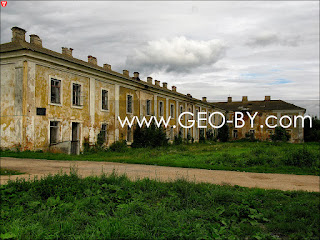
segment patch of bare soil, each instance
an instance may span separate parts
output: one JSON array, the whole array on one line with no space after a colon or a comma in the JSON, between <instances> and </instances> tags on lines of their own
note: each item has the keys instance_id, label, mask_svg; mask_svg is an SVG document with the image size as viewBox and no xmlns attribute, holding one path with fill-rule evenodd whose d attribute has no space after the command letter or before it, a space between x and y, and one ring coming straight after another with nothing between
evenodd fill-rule
<instances>
[{"instance_id":1,"label":"patch of bare soil","mask_svg":"<svg viewBox=\"0 0 320 240\"><path fill-rule=\"evenodd\" d=\"M145 178L156 179L162 181L170 181L183 178L190 181L201 182L223 185L236 185L253 188L253 187L267 189L292 190L302 190L307 191L320 192L320 180L318 176L304 175L278 174L241 172L233 171L209 170L158 166L135 164L128 164L108 162L80 161L60 161L32 159L21 159L15 158L1 157L1 167L16 170L27 173L28 174L9 176L0 176L0 184L5 184L9 179L13 180L19 178L34 179L37 175L37 178L51 174L62 172L70 172L70 168L75 168L82 177L93 175L99 175L103 173L111 173L113 170L119 174L126 174L129 178L133 180Z\"/></svg>"}]
</instances>

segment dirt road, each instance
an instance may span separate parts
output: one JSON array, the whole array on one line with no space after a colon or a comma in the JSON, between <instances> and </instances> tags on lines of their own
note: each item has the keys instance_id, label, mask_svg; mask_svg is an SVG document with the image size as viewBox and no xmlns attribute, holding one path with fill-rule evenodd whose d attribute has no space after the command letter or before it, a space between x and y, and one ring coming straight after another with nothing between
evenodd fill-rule
<instances>
[{"instance_id":1,"label":"dirt road","mask_svg":"<svg viewBox=\"0 0 320 240\"><path fill-rule=\"evenodd\" d=\"M98 175L102 173L110 173L114 170L119 174L127 174L128 177L133 180L147 177L151 179L157 179L163 181L168 181L181 178L197 182L204 182L223 185L237 185L247 187L254 187L266 189L297 190L320 192L319 180L319 176L281 174L274 174L256 173L229 171L183 168L133 164L128 164L108 162L80 161L61 161L30 159L24 159L1 157L1 167L16 170L27 173L27 174L11 176L1 176L1 184L5 184L9 178L13 180L17 178L26 178L34 179L35 176L41 177L50 174L54 174L60 172L69 172L71 168L76 168L78 172L81 176Z\"/></svg>"}]
</instances>

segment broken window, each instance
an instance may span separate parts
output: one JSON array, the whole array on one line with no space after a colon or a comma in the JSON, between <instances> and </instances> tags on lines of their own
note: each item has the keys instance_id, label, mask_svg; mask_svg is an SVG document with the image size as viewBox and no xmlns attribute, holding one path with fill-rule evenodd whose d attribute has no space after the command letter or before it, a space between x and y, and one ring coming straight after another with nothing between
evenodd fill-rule
<instances>
[{"instance_id":1,"label":"broken window","mask_svg":"<svg viewBox=\"0 0 320 240\"><path fill-rule=\"evenodd\" d=\"M132 113L132 95L127 95L127 113Z\"/></svg>"},{"instance_id":2,"label":"broken window","mask_svg":"<svg viewBox=\"0 0 320 240\"><path fill-rule=\"evenodd\" d=\"M72 102L74 106L81 106L81 85L79 84L73 83L73 98Z\"/></svg>"},{"instance_id":3,"label":"broken window","mask_svg":"<svg viewBox=\"0 0 320 240\"><path fill-rule=\"evenodd\" d=\"M147 115L151 115L151 100L147 100L146 103L146 113Z\"/></svg>"},{"instance_id":4,"label":"broken window","mask_svg":"<svg viewBox=\"0 0 320 240\"><path fill-rule=\"evenodd\" d=\"M59 122L57 121L50 121L50 144L53 144L58 143L59 135Z\"/></svg>"},{"instance_id":5,"label":"broken window","mask_svg":"<svg viewBox=\"0 0 320 240\"><path fill-rule=\"evenodd\" d=\"M180 114L183 113L183 106L180 106Z\"/></svg>"},{"instance_id":6,"label":"broken window","mask_svg":"<svg viewBox=\"0 0 320 240\"><path fill-rule=\"evenodd\" d=\"M163 103L161 100L159 103L159 116L163 116Z\"/></svg>"},{"instance_id":7,"label":"broken window","mask_svg":"<svg viewBox=\"0 0 320 240\"><path fill-rule=\"evenodd\" d=\"M102 109L104 110L108 110L108 91L106 90L102 90Z\"/></svg>"},{"instance_id":8,"label":"broken window","mask_svg":"<svg viewBox=\"0 0 320 240\"><path fill-rule=\"evenodd\" d=\"M51 103L60 104L61 104L61 80L56 80L58 79L51 78Z\"/></svg>"}]
</instances>

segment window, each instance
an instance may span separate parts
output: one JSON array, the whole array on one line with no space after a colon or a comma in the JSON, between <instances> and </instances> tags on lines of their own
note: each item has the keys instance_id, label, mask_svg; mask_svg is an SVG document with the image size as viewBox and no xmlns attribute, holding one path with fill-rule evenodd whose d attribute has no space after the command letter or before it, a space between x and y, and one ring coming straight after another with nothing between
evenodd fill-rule
<instances>
[{"instance_id":1,"label":"window","mask_svg":"<svg viewBox=\"0 0 320 240\"><path fill-rule=\"evenodd\" d=\"M180 114L183 113L183 106L180 106Z\"/></svg>"},{"instance_id":2,"label":"window","mask_svg":"<svg viewBox=\"0 0 320 240\"><path fill-rule=\"evenodd\" d=\"M132 95L127 95L127 113L132 113L132 97L133 99Z\"/></svg>"},{"instance_id":3,"label":"window","mask_svg":"<svg viewBox=\"0 0 320 240\"><path fill-rule=\"evenodd\" d=\"M159 103L159 116L163 116L164 111L163 107L163 103L161 100Z\"/></svg>"},{"instance_id":4,"label":"window","mask_svg":"<svg viewBox=\"0 0 320 240\"><path fill-rule=\"evenodd\" d=\"M171 118L174 118L175 114L174 108L174 104L171 104L170 107L170 114Z\"/></svg>"},{"instance_id":5,"label":"window","mask_svg":"<svg viewBox=\"0 0 320 240\"><path fill-rule=\"evenodd\" d=\"M195 115L196 122L198 119L198 112L200 111L196 110L196 117Z\"/></svg>"},{"instance_id":6,"label":"window","mask_svg":"<svg viewBox=\"0 0 320 240\"><path fill-rule=\"evenodd\" d=\"M107 124L103 123L101 126L100 135L101 135L101 139L105 140L103 141L105 142L107 138Z\"/></svg>"},{"instance_id":7,"label":"window","mask_svg":"<svg viewBox=\"0 0 320 240\"><path fill-rule=\"evenodd\" d=\"M131 142L132 140L132 131L131 127L128 126L127 129L127 142Z\"/></svg>"},{"instance_id":8,"label":"window","mask_svg":"<svg viewBox=\"0 0 320 240\"><path fill-rule=\"evenodd\" d=\"M73 87L72 100L72 104L75 106L81 106L81 85L79 84L73 83Z\"/></svg>"},{"instance_id":9,"label":"window","mask_svg":"<svg viewBox=\"0 0 320 240\"><path fill-rule=\"evenodd\" d=\"M57 121L50 121L50 144L54 144L58 143L59 137L59 122Z\"/></svg>"},{"instance_id":10,"label":"window","mask_svg":"<svg viewBox=\"0 0 320 240\"><path fill-rule=\"evenodd\" d=\"M146 103L146 113L147 115L151 115L151 100L147 100Z\"/></svg>"},{"instance_id":11,"label":"window","mask_svg":"<svg viewBox=\"0 0 320 240\"><path fill-rule=\"evenodd\" d=\"M50 102L56 104L61 104L61 80L56 80L58 79L51 78L51 95Z\"/></svg>"},{"instance_id":12,"label":"window","mask_svg":"<svg viewBox=\"0 0 320 240\"><path fill-rule=\"evenodd\" d=\"M102 92L102 110L108 110L108 91L103 89Z\"/></svg>"},{"instance_id":13,"label":"window","mask_svg":"<svg viewBox=\"0 0 320 240\"><path fill-rule=\"evenodd\" d=\"M233 130L233 138L236 139L237 139L238 135L238 131L237 130Z\"/></svg>"}]
</instances>

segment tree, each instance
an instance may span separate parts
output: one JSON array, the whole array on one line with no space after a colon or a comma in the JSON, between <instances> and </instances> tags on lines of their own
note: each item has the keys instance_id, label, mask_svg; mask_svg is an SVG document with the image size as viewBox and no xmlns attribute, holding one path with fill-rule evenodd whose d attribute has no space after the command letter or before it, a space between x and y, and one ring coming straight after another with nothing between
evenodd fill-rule
<instances>
[{"instance_id":1,"label":"tree","mask_svg":"<svg viewBox=\"0 0 320 240\"><path fill-rule=\"evenodd\" d=\"M281 141L286 142L290 139L290 134L288 134L286 130L283 128L279 126L275 128L275 133L271 136L271 140L275 142L277 141Z\"/></svg>"},{"instance_id":2,"label":"tree","mask_svg":"<svg viewBox=\"0 0 320 240\"><path fill-rule=\"evenodd\" d=\"M218 132L217 139L218 139L222 142L227 142L229 139L229 128L227 124L224 124L220 129L219 127Z\"/></svg>"},{"instance_id":3,"label":"tree","mask_svg":"<svg viewBox=\"0 0 320 240\"><path fill-rule=\"evenodd\" d=\"M316 118L318 117L313 117L311 121L312 123L312 128L310 128L310 120L307 118L304 125L304 140L307 142L315 141L320 142L320 119Z\"/></svg>"}]
</instances>

